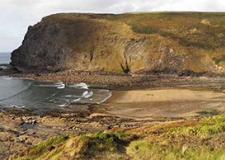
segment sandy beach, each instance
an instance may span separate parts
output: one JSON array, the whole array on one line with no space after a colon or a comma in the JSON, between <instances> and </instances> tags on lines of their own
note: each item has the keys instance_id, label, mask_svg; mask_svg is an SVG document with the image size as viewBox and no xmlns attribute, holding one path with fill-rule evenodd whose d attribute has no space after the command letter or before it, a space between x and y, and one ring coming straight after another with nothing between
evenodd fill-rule
<instances>
[{"instance_id":1,"label":"sandy beach","mask_svg":"<svg viewBox=\"0 0 225 160\"><path fill-rule=\"evenodd\" d=\"M225 103L224 99L225 95L223 92L217 92L210 90L195 90L174 88L172 89L149 89L141 90L119 91L114 91L112 96L107 105L106 110L107 113L125 118L132 118L142 120L164 118L185 118L195 116L199 116L204 113L223 112L225 111Z\"/></svg>"}]
</instances>

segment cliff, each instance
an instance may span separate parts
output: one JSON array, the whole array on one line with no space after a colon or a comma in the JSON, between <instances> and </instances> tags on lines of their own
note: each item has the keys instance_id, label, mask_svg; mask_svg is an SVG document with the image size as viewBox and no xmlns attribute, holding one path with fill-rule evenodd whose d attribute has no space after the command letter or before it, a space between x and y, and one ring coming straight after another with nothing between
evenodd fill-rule
<instances>
[{"instance_id":1,"label":"cliff","mask_svg":"<svg viewBox=\"0 0 225 160\"><path fill-rule=\"evenodd\" d=\"M84 14L68 13L66 14L56 14L43 18L42 21L33 26L29 27L27 33L21 46L12 53L11 64L21 71L48 71L70 70L115 73L160 73L185 75L206 73L221 74L225 73L225 14L221 13L148 13L126 14L115 15L111 14Z\"/></svg>"}]
</instances>

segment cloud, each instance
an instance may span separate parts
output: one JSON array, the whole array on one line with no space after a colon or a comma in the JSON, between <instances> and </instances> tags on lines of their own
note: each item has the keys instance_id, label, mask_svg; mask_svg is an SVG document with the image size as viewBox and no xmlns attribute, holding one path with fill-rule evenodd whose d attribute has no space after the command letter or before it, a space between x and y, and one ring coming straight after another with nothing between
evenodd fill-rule
<instances>
[{"instance_id":1,"label":"cloud","mask_svg":"<svg viewBox=\"0 0 225 160\"><path fill-rule=\"evenodd\" d=\"M0 8L1 12L0 17L0 51L10 51L18 47L21 43L28 26L37 23L43 17L50 14L61 12L79 12L112 13L135 12L160 11L225 11L225 0L122 0L59 0L0 0Z\"/></svg>"}]
</instances>

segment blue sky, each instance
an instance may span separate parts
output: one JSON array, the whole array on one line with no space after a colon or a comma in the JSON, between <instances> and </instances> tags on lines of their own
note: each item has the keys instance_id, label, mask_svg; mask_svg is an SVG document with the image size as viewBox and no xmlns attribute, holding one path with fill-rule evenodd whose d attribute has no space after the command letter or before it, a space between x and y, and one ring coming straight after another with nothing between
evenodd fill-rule
<instances>
[{"instance_id":1,"label":"blue sky","mask_svg":"<svg viewBox=\"0 0 225 160\"><path fill-rule=\"evenodd\" d=\"M21 43L29 25L33 25L38 22L41 18L50 14L61 12L81 12L114 13L133 12L168 11L204 11L225 12L225 0L0 0L0 8L1 12L0 17L0 52L5 51L11 51L17 48Z\"/></svg>"}]
</instances>

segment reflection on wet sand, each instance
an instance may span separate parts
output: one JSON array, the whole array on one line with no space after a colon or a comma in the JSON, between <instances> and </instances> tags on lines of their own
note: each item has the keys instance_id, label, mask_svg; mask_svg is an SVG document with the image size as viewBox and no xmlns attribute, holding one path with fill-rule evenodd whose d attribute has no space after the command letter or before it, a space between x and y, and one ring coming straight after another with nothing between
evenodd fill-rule
<instances>
[{"instance_id":1,"label":"reflection on wet sand","mask_svg":"<svg viewBox=\"0 0 225 160\"><path fill-rule=\"evenodd\" d=\"M145 90L118 91L113 92L113 95L109 101L106 108L107 113L115 115L126 118L145 119L151 119L157 117L177 118L194 116L203 113L211 112L213 115L213 112L221 112L225 111L225 93L221 92L217 92L210 90L197 90L183 89L174 88L170 89L157 89L153 90L149 89Z\"/></svg>"}]
</instances>

